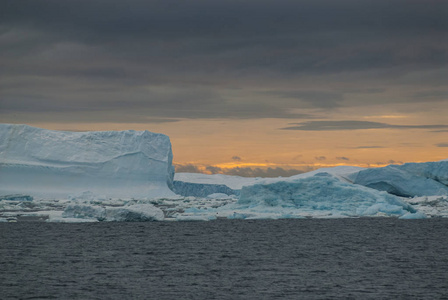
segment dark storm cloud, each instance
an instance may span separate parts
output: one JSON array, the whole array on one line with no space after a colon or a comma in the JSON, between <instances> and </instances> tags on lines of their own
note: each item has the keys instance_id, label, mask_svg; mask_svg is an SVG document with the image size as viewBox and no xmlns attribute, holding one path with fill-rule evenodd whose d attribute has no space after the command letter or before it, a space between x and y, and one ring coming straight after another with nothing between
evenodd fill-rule
<instances>
[{"instance_id":1,"label":"dark storm cloud","mask_svg":"<svg viewBox=\"0 0 448 300\"><path fill-rule=\"evenodd\" d=\"M237 156L233 156L232 159L232 160L237 161L241 161L241 157Z\"/></svg>"},{"instance_id":2,"label":"dark storm cloud","mask_svg":"<svg viewBox=\"0 0 448 300\"><path fill-rule=\"evenodd\" d=\"M363 121L345 120L343 121L311 121L307 122L297 123L297 126L293 126L282 128L280 129L287 130L319 131L347 130L379 129L429 129L448 128L448 125L439 124L427 125L396 125L384 123L377 122Z\"/></svg>"},{"instance_id":3,"label":"dark storm cloud","mask_svg":"<svg viewBox=\"0 0 448 300\"><path fill-rule=\"evenodd\" d=\"M448 101L448 91L442 90L429 90L431 91L418 92L414 93L413 98L419 100L423 99L439 101Z\"/></svg>"},{"instance_id":4,"label":"dark storm cloud","mask_svg":"<svg viewBox=\"0 0 448 300\"><path fill-rule=\"evenodd\" d=\"M448 147L448 143L439 143L434 146L441 147Z\"/></svg>"},{"instance_id":5,"label":"dark storm cloud","mask_svg":"<svg viewBox=\"0 0 448 300\"><path fill-rule=\"evenodd\" d=\"M357 100L354 104L414 101L440 101L447 92L431 89L436 81L441 85L448 61L446 33L448 29L447 2L433 0L361 1L357 0L279 1L250 0L246 1L150 1L86 0L72 1L40 0L0 0L0 91L0 113L42 112L44 120L52 112L82 116L87 111L96 111L96 121L110 120L121 110L131 123L133 114L164 118L299 118L301 113L291 113L291 109L309 108L334 109L345 105L345 96L358 89L359 95L386 92L391 85L415 83L422 88L418 90L409 89L409 98L399 99ZM300 84L306 79L315 85ZM348 76L355 71L357 76Z\"/></svg>"},{"instance_id":6,"label":"dark storm cloud","mask_svg":"<svg viewBox=\"0 0 448 300\"><path fill-rule=\"evenodd\" d=\"M305 90L301 91L276 91L266 92L268 94L282 98L297 99L301 101L305 104L304 106L319 108L334 108L340 106L339 102L340 103L343 99L343 94L341 93L325 91L310 91Z\"/></svg>"}]
</instances>

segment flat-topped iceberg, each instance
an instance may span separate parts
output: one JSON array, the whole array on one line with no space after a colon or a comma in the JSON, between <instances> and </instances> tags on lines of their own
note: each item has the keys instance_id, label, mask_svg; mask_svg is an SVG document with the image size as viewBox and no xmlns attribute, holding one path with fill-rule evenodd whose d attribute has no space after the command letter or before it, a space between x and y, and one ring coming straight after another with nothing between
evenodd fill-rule
<instances>
[{"instance_id":1,"label":"flat-topped iceberg","mask_svg":"<svg viewBox=\"0 0 448 300\"><path fill-rule=\"evenodd\" d=\"M130 130L122 131L78 132L54 131L22 125L0 124L0 195L20 193L45 197L63 197L67 195L86 191L111 197L162 197L175 195L171 190L174 173L171 144L168 136L151 132Z\"/></svg>"}]
</instances>

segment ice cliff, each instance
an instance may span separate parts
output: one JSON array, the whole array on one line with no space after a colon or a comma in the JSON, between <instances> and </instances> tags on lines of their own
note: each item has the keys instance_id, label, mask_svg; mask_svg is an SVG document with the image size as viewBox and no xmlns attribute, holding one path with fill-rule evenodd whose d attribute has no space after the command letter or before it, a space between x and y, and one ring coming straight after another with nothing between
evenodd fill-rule
<instances>
[{"instance_id":1,"label":"ice cliff","mask_svg":"<svg viewBox=\"0 0 448 300\"><path fill-rule=\"evenodd\" d=\"M82 132L53 131L22 125L0 124L0 195L18 193L49 197L55 197L87 191L112 197L161 197L175 194L171 190L173 181L174 171L172 164L173 157L170 140L166 135L142 131L128 130L124 131Z\"/></svg>"}]
</instances>

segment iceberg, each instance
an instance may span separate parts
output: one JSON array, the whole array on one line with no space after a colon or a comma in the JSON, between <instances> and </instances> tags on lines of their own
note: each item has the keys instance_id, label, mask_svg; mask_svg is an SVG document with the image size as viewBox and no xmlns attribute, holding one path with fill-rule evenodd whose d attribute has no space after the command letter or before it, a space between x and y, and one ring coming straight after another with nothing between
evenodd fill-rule
<instances>
[{"instance_id":1,"label":"iceberg","mask_svg":"<svg viewBox=\"0 0 448 300\"><path fill-rule=\"evenodd\" d=\"M218 194L235 195L239 194L239 190L234 190L223 184L212 184L194 183L179 181L174 181L173 184L174 187L173 190L176 194L183 196L206 197L212 194Z\"/></svg>"},{"instance_id":2,"label":"iceberg","mask_svg":"<svg viewBox=\"0 0 448 300\"><path fill-rule=\"evenodd\" d=\"M441 183L425 176L423 171L425 168L413 168L413 166L397 166L391 165L383 168L375 168L363 170L350 176L354 184L358 184L378 190L387 192L391 194L403 197L409 197L429 195L448 195L448 187ZM413 169L414 172L408 172L407 169ZM448 176L445 171L442 175ZM422 170L421 173L416 170ZM439 170L436 167L435 170ZM444 178L441 175L440 178Z\"/></svg>"},{"instance_id":3,"label":"iceberg","mask_svg":"<svg viewBox=\"0 0 448 300\"><path fill-rule=\"evenodd\" d=\"M443 161L436 162L414 163L408 163L401 165L394 165L394 167L407 172L416 176L428 178L441 183L448 186L448 159Z\"/></svg>"},{"instance_id":4,"label":"iceberg","mask_svg":"<svg viewBox=\"0 0 448 300\"><path fill-rule=\"evenodd\" d=\"M176 220L192 219L203 220L218 218L237 219L276 219L299 218L337 218L360 217L402 217L406 219L416 219L426 217L424 213L419 213L409 204L399 197L380 191L351 183L333 174L323 172L312 175L294 179L288 178L270 183L258 183L251 185L243 186L239 199L235 202L229 202L219 206L203 206L193 205L189 208L178 212L175 216Z\"/></svg>"},{"instance_id":5,"label":"iceberg","mask_svg":"<svg viewBox=\"0 0 448 300\"><path fill-rule=\"evenodd\" d=\"M416 213L411 205L407 204L397 197L384 192L380 192L372 189L342 181L330 174L326 173L318 173L311 177L304 178L287 181L281 181L269 184L257 184L250 186L243 187L240 198L236 205L245 206L249 208L258 207L263 207L266 211L270 207L278 208L297 209L299 213L324 212L328 215L359 216L372 216L380 214L400 216L409 212Z\"/></svg>"},{"instance_id":6,"label":"iceberg","mask_svg":"<svg viewBox=\"0 0 448 300\"><path fill-rule=\"evenodd\" d=\"M66 219L68 223L74 220L79 220L83 223L85 220L102 221L129 222L164 221L164 214L162 210L151 204L136 204L119 207L103 207L98 205L78 204L73 205L68 205L62 214L62 218L48 219L51 221L62 222Z\"/></svg>"},{"instance_id":7,"label":"iceberg","mask_svg":"<svg viewBox=\"0 0 448 300\"><path fill-rule=\"evenodd\" d=\"M68 195L89 191L109 197L167 197L175 195L172 191L174 173L172 149L168 136L147 131L136 131L132 130L120 131L78 132L54 131L23 125L0 124L0 195L21 194L43 197L57 197L62 198Z\"/></svg>"}]
</instances>

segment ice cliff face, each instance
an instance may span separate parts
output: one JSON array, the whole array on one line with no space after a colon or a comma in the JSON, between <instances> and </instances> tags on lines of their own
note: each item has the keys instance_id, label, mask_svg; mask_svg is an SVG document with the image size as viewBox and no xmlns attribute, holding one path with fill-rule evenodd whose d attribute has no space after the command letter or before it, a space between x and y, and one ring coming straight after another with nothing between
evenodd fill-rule
<instances>
[{"instance_id":1,"label":"ice cliff face","mask_svg":"<svg viewBox=\"0 0 448 300\"><path fill-rule=\"evenodd\" d=\"M0 124L0 194L20 192L35 195L63 195L90 190L95 193L99 193L113 197L153 197L171 195L171 190L174 173L172 162L173 157L170 140L166 135L153 133L146 131L137 131L69 132L47 130L23 125Z\"/></svg>"}]
</instances>

